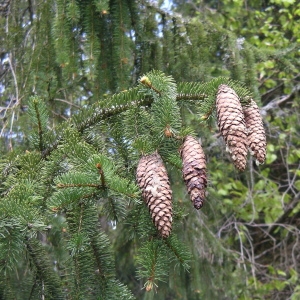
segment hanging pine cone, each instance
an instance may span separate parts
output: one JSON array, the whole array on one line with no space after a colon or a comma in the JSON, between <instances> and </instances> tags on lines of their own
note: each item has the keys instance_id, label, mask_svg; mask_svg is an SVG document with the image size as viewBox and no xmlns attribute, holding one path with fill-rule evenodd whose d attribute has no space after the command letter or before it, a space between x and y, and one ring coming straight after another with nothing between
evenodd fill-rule
<instances>
[{"instance_id":1,"label":"hanging pine cone","mask_svg":"<svg viewBox=\"0 0 300 300\"><path fill-rule=\"evenodd\" d=\"M225 141L227 148L231 155L234 164L239 171L244 171L246 166L247 146L247 131L244 118L243 110L238 97L234 90L226 85L221 84L218 89L216 104L217 112L217 121L219 129Z\"/></svg>"},{"instance_id":2,"label":"hanging pine cone","mask_svg":"<svg viewBox=\"0 0 300 300\"><path fill-rule=\"evenodd\" d=\"M144 156L139 161L136 174L137 182L142 191L142 195L149 209L153 221L161 236L165 238L170 235L172 224L172 192L169 181L167 171L159 154L157 152L150 155Z\"/></svg>"},{"instance_id":3,"label":"hanging pine cone","mask_svg":"<svg viewBox=\"0 0 300 300\"><path fill-rule=\"evenodd\" d=\"M257 105L255 101L251 99L250 105L243 107L243 109L246 125L248 132L248 140L249 144L250 152L256 159L258 163L264 163L266 156L266 136L261 116Z\"/></svg>"},{"instance_id":4,"label":"hanging pine cone","mask_svg":"<svg viewBox=\"0 0 300 300\"><path fill-rule=\"evenodd\" d=\"M206 166L206 162L205 155L201 146L196 139L191 136L187 136L184 141L181 147L180 152L183 164L182 175L183 173L183 178L187 187L188 192L195 208L199 209L203 206L205 198L205 189L207 185Z\"/></svg>"}]
</instances>

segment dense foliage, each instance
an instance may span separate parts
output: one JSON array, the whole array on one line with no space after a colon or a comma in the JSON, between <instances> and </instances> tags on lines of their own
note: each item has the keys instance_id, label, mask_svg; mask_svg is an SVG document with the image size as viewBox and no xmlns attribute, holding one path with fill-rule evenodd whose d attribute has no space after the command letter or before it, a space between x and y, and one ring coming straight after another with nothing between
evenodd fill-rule
<instances>
[{"instance_id":1,"label":"dense foliage","mask_svg":"<svg viewBox=\"0 0 300 300\"><path fill-rule=\"evenodd\" d=\"M56 0L37 1L7 0L0 4L1 62L0 67L1 119L0 292L0 299L153 299L266 299L296 299L300 298L299 265L300 248L299 239L300 155L299 74L300 39L300 4L295 1L188 1ZM235 89L244 105L251 96L260 105L268 140L266 164L258 166L249 155L247 170L243 174L234 169L215 123L215 97L219 84L226 84ZM154 226L135 180L137 163L142 155L158 150L167 167L173 193L173 229L170 238L162 239ZM179 148L183 138L188 133L200 139L207 158L208 182L207 202L199 212L194 209L182 180ZM148 86L139 81L144 74L152 83Z\"/></svg>"}]
</instances>

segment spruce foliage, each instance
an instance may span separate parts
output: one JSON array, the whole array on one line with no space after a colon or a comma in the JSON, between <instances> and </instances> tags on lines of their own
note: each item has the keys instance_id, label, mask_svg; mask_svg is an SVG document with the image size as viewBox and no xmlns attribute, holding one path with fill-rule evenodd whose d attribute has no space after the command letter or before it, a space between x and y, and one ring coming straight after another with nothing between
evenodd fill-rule
<instances>
[{"instance_id":1,"label":"spruce foliage","mask_svg":"<svg viewBox=\"0 0 300 300\"><path fill-rule=\"evenodd\" d=\"M174 235L164 242L149 222L149 216L144 212L145 224L141 213L135 214L135 210L141 211L140 193L134 179L137 158L149 149L141 141L137 131L141 131L151 150L155 149L162 152L165 158L178 156L179 142L183 131L175 81L161 72L153 71L141 77L139 86L133 91L123 92L113 96L105 102L99 101L93 106L94 114L89 108L72 118L57 133L47 130L49 115L42 100L36 97L30 99L28 110L33 125L33 132L31 136L31 146L36 152L21 154L19 161L19 170L11 178L10 186L3 190L5 195L1 203L2 227L5 233L2 246L9 248L9 254L3 250L4 269L14 269L19 262L18 258L23 251L27 252L36 266L36 276L47 276L41 282L41 293L47 294L48 284L54 299L69 297L80 299L94 299L96 294L105 299L115 298L121 290L122 298L126 299L128 292L125 287L117 283L114 272L114 262L108 240L99 225L99 214L115 224L124 222L133 233L138 227L137 235L128 240L139 238L141 235L152 240L141 245L136 263L139 265L138 278L147 279L144 286L148 292L156 287L159 281L165 281L171 264L174 260L185 269L189 268L190 254ZM50 218L60 218L60 222L55 226L60 226L63 233L60 235L67 253L61 254L59 274L67 288L63 291L60 286L57 273L52 274L47 268L46 261L41 261L39 250L42 246L39 240L28 241L28 235L32 239L41 232L50 230L49 239L52 240L54 228L47 224ZM96 142L92 135L98 135L96 126L98 122L110 135ZM139 126L131 121L134 114L144 116L138 120L146 123ZM51 146L54 142L57 146L43 159L44 149ZM180 221L180 211L175 212L175 220ZM122 122L114 117L123 114ZM202 104L201 100L194 103L195 107ZM10 229L17 236L12 236L6 228ZM196 93L200 90L204 94L205 88L199 87ZM121 134L126 127L126 138ZM13 219L18 209L18 220ZM198 98L193 94L189 93L190 98ZM183 92L187 88L182 84ZM124 124L131 124L132 129ZM47 179L50 174L53 180ZM166 135L166 129L171 133ZM89 115L87 120L82 118ZM107 121L101 125L103 119Z\"/></svg>"}]
</instances>

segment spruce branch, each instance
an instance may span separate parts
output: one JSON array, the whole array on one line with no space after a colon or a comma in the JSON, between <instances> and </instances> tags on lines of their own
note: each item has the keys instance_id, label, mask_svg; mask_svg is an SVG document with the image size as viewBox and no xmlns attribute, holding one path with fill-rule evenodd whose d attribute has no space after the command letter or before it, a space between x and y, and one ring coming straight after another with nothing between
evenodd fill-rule
<instances>
[{"instance_id":1,"label":"spruce branch","mask_svg":"<svg viewBox=\"0 0 300 300\"><path fill-rule=\"evenodd\" d=\"M46 294L49 299L64 299L62 291L60 285L58 274L53 271L52 265L47 258L47 254L45 250L42 246L37 240L26 237L26 244L27 250L32 261L37 271L37 279L43 282L44 288L46 288Z\"/></svg>"},{"instance_id":2,"label":"spruce branch","mask_svg":"<svg viewBox=\"0 0 300 300\"><path fill-rule=\"evenodd\" d=\"M149 275L148 280L153 281L154 281L155 277L155 273L157 260L158 254L158 248L156 244L153 248L152 246L153 249L151 249L151 254L149 250L149 252L152 256L152 260L150 264L149 273ZM155 245L153 244L152 244L150 245Z\"/></svg>"},{"instance_id":3,"label":"spruce branch","mask_svg":"<svg viewBox=\"0 0 300 300\"><path fill-rule=\"evenodd\" d=\"M110 279L109 283L106 288L106 295L107 295L106 299L113 299L128 300L132 300L136 299L132 293L127 286L115 279L111 280Z\"/></svg>"},{"instance_id":4,"label":"spruce branch","mask_svg":"<svg viewBox=\"0 0 300 300\"><path fill-rule=\"evenodd\" d=\"M138 270L138 277L142 279L146 278L146 282L144 286L149 293L153 288L157 286L156 283L158 281L165 281L165 279L168 274L169 261L168 256L166 250L162 245L160 240L155 240L147 242L140 250L139 256L137 257L137 261L140 266Z\"/></svg>"},{"instance_id":5,"label":"spruce branch","mask_svg":"<svg viewBox=\"0 0 300 300\"><path fill-rule=\"evenodd\" d=\"M31 138L33 142L39 150L41 152L43 152L45 147L44 134L45 134L47 130L48 114L47 108L45 104L41 99L35 96L36 97L31 97L29 101L28 112L31 117L32 121L36 124L37 128L37 139L34 134L31 137Z\"/></svg>"},{"instance_id":6,"label":"spruce branch","mask_svg":"<svg viewBox=\"0 0 300 300\"><path fill-rule=\"evenodd\" d=\"M65 133L69 130L75 129L81 134L83 134L85 130L92 127L96 124L103 120L106 120L125 111L138 107L148 106L153 102L152 98L148 96L144 97L142 94L138 93L138 89L133 89L114 95L109 99L104 100L99 102L95 104L90 108L82 110L79 114L74 116L64 123L58 126L58 127L53 133L52 142L48 144L47 148L44 149L42 153L42 157L45 158L49 156L53 151L57 149L60 144L63 143Z\"/></svg>"},{"instance_id":7,"label":"spruce branch","mask_svg":"<svg viewBox=\"0 0 300 300\"><path fill-rule=\"evenodd\" d=\"M83 201L87 199L94 199L97 195L97 193L91 193L87 194L79 195L81 196L77 198L79 199L76 199L79 205L82 205ZM50 207L51 211L56 212L65 208L64 206L58 206L56 207L52 205Z\"/></svg>"},{"instance_id":8,"label":"spruce branch","mask_svg":"<svg viewBox=\"0 0 300 300\"><path fill-rule=\"evenodd\" d=\"M199 107L206 119L211 115L215 107L215 98L219 85L225 83L235 90L241 101L242 106L248 104L251 98L251 93L239 82L223 77L216 78L207 83L179 83L177 87L172 77L166 76L161 72L157 71L151 71L141 78L142 82L138 87L113 95L111 98L100 101L90 108L82 110L78 115L74 116L56 132L58 133L52 137L53 142L42 152L43 159L52 153L63 140L64 132L70 128L75 128L79 133L83 134L86 129L90 128L101 121L106 120L112 117L135 108L147 107L158 101L162 104L168 105L174 109L175 107L173 102L192 101L200 101ZM163 128L158 130L165 136L164 131L167 125L173 130L171 122L175 119L170 117L168 121L163 124ZM167 118L168 109L166 110L159 109L159 102L156 109L158 114L165 114L161 116ZM161 121L160 116L158 115L159 123L153 122L157 126ZM154 91L149 93L149 87ZM178 114L175 110L173 113ZM151 87L155 87L156 91ZM176 128L174 134L178 129Z\"/></svg>"},{"instance_id":9,"label":"spruce branch","mask_svg":"<svg viewBox=\"0 0 300 300\"><path fill-rule=\"evenodd\" d=\"M156 88L153 86L150 80L147 76L143 76L140 80L141 83L149 88L153 90L159 94L161 97L161 92Z\"/></svg>"},{"instance_id":10,"label":"spruce branch","mask_svg":"<svg viewBox=\"0 0 300 300\"><path fill-rule=\"evenodd\" d=\"M37 104L38 106L38 103L35 98L33 101L34 108L36 113L38 125L38 130L39 138L40 142L39 143L41 152L44 149L42 149L43 147L43 142L42 137L43 131L41 123L40 115L39 110Z\"/></svg>"},{"instance_id":11,"label":"spruce branch","mask_svg":"<svg viewBox=\"0 0 300 300\"><path fill-rule=\"evenodd\" d=\"M109 299L107 293L107 288L114 279L115 274L114 273L115 264L113 260L113 254L109 246L109 240L107 236L102 232L95 232L90 234L90 242L91 248L93 255L94 261L95 259L96 273L95 271L96 276L100 282L101 288L102 293L107 295L105 299Z\"/></svg>"},{"instance_id":12,"label":"spruce branch","mask_svg":"<svg viewBox=\"0 0 300 300\"><path fill-rule=\"evenodd\" d=\"M77 184L73 183L75 184L70 183L68 184L61 183L59 183L55 186L60 189L64 188L79 187L93 187L98 188L101 186L98 184L94 184L90 183L86 184L82 183L84 184L79 183Z\"/></svg>"},{"instance_id":13,"label":"spruce branch","mask_svg":"<svg viewBox=\"0 0 300 300\"><path fill-rule=\"evenodd\" d=\"M109 220L115 221L116 223L123 219L125 219L124 218L126 214L126 209L127 207L125 202L124 202L122 198L112 197L108 197L103 207L103 211Z\"/></svg>"},{"instance_id":14,"label":"spruce branch","mask_svg":"<svg viewBox=\"0 0 300 300\"><path fill-rule=\"evenodd\" d=\"M102 264L99 253L99 249L98 251L97 246L94 240L92 240L91 243L91 247L94 253L95 261L96 259L96 264L98 268L96 271L96 275L97 273L99 277L100 275L101 281L105 282L106 280L106 275L103 269Z\"/></svg>"},{"instance_id":15,"label":"spruce branch","mask_svg":"<svg viewBox=\"0 0 300 300\"><path fill-rule=\"evenodd\" d=\"M65 209L69 209L69 208L82 203L84 199L93 199L99 194L94 191L90 192L86 189L90 189L90 187L83 187L85 188L75 187L77 188L67 187L69 188L65 188L57 190L50 198L47 203L50 210L56 212L59 210Z\"/></svg>"},{"instance_id":16,"label":"spruce branch","mask_svg":"<svg viewBox=\"0 0 300 300\"><path fill-rule=\"evenodd\" d=\"M102 120L104 120L121 113L125 111L133 108L137 106L145 106L150 105L152 101L154 101L149 98L145 98L145 99L134 100L129 103L114 105L108 108L99 108L95 107L95 109L93 113L85 120L81 122L76 125L77 130L81 133L86 129L94 125ZM77 116L81 118L81 115Z\"/></svg>"},{"instance_id":17,"label":"spruce branch","mask_svg":"<svg viewBox=\"0 0 300 300\"><path fill-rule=\"evenodd\" d=\"M177 101L188 100L197 100L197 101L201 100L205 100L205 99L207 96L207 94L201 93L197 93L193 94L189 93L179 93L176 98Z\"/></svg>"},{"instance_id":18,"label":"spruce branch","mask_svg":"<svg viewBox=\"0 0 300 300\"><path fill-rule=\"evenodd\" d=\"M198 82L182 82L178 83L177 90L178 94L177 97L177 101L184 100L204 100L211 96L215 96L217 94L218 88L221 84L225 84L231 88L235 90L241 101L242 105L250 104L249 103L252 96L251 92L247 89L243 83L239 81L224 77L218 77L204 83Z\"/></svg>"},{"instance_id":19,"label":"spruce branch","mask_svg":"<svg viewBox=\"0 0 300 300\"><path fill-rule=\"evenodd\" d=\"M179 241L177 237L174 234L169 237L170 238L164 239L164 243L174 256L179 263L183 266L185 270L189 270L190 268L190 264L192 256L188 249L184 246L184 244Z\"/></svg>"},{"instance_id":20,"label":"spruce branch","mask_svg":"<svg viewBox=\"0 0 300 300\"><path fill-rule=\"evenodd\" d=\"M61 137L59 136L57 136L56 140L43 151L42 152L42 158L44 159L50 155L53 151L57 149L58 146L61 141Z\"/></svg>"},{"instance_id":21,"label":"spruce branch","mask_svg":"<svg viewBox=\"0 0 300 300\"><path fill-rule=\"evenodd\" d=\"M140 83L138 86L139 92L145 95L151 96L154 100L155 101L160 99L160 97L165 97L170 98L175 100L176 99L177 91L177 85L172 76L166 76L163 72L155 70L154 70L147 73L141 78Z\"/></svg>"},{"instance_id":22,"label":"spruce branch","mask_svg":"<svg viewBox=\"0 0 300 300\"><path fill-rule=\"evenodd\" d=\"M30 292L29 299L32 299L32 297L37 286L37 280L38 282L36 274L34 274L35 280L34 278L34 283L33 284Z\"/></svg>"}]
</instances>

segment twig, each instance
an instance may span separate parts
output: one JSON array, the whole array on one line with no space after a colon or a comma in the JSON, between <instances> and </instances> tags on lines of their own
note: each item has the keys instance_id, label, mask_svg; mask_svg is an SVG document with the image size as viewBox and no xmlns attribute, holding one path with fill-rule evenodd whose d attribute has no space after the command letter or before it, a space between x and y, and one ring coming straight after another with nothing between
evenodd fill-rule
<instances>
[{"instance_id":1,"label":"twig","mask_svg":"<svg viewBox=\"0 0 300 300\"><path fill-rule=\"evenodd\" d=\"M267 234L273 234L276 229L279 225L279 224L284 223L285 220L289 215L292 211L297 205L299 203L300 197L300 192L299 192L290 203L287 208L285 212L277 219L277 221L270 226L267 232L269 233Z\"/></svg>"},{"instance_id":2,"label":"twig","mask_svg":"<svg viewBox=\"0 0 300 300\"><path fill-rule=\"evenodd\" d=\"M241 257L245 272L247 271L246 268L244 254L243 248L244 250L244 248L241 235L240 236L240 232L237 226L237 224L235 221L234 226L234 227L237 232L239 237L240 249L240 253Z\"/></svg>"},{"instance_id":3,"label":"twig","mask_svg":"<svg viewBox=\"0 0 300 300\"><path fill-rule=\"evenodd\" d=\"M58 101L66 103L79 109L83 108L75 104L64 99L56 98L53 99L56 101Z\"/></svg>"},{"instance_id":4,"label":"twig","mask_svg":"<svg viewBox=\"0 0 300 300\"><path fill-rule=\"evenodd\" d=\"M105 178L103 169L101 164L99 163L97 163L96 167L97 167L99 175L100 175L100 179L102 188L104 188L106 186L105 183Z\"/></svg>"},{"instance_id":5,"label":"twig","mask_svg":"<svg viewBox=\"0 0 300 300\"><path fill-rule=\"evenodd\" d=\"M300 84L294 87L291 93L285 96L279 98L276 98L268 103L268 104L261 108L260 111L262 115L266 115L267 111L278 107L289 100L297 93L300 91Z\"/></svg>"}]
</instances>

